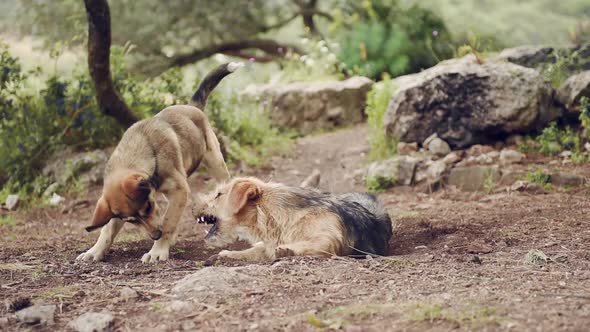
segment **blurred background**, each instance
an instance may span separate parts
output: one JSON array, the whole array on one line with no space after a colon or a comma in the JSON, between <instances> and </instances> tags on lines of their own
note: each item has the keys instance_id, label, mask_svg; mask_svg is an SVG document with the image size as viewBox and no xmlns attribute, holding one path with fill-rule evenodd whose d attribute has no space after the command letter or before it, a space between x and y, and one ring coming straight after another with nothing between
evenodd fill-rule
<instances>
[{"instance_id":1,"label":"blurred background","mask_svg":"<svg viewBox=\"0 0 590 332\"><path fill-rule=\"evenodd\" d=\"M111 62L116 88L139 117L148 117L170 104L186 102L204 74L218 63L239 59L249 64L247 70L223 83L213 98L207 111L216 127L229 139L228 158L230 162L240 160L258 166L266 155L288 150L289 142L296 133L272 126L262 104L238 102L238 93L251 84L278 84L297 81L326 81L361 75L375 80L418 72L443 60L471 53L485 57L507 48L524 45L570 46L590 42L590 0L272 0L110 0L113 48L111 50ZM49 183L40 173L47 157L66 147L78 150L101 148L115 144L125 128L101 113L97 106L86 62L87 21L83 0L1 0L0 5L0 157L0 182L3 186L2 195L17 191L41 196Z\"/></svg>"}]
</instances>

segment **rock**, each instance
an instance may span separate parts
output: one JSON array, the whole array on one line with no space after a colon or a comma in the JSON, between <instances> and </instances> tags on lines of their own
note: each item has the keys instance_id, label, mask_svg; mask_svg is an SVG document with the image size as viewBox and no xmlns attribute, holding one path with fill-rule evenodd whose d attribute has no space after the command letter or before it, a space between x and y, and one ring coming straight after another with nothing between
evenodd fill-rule
<instances>
[{"instance_id":1,"label":"rock","mask_svg":"<svg viewBox=\"0 0 590 332\"><path fill-rule=\"evenodd\" d=\"M497 166L469 166L465 167L456 167L451 169L446 182L449 185L454 186L462 190L469 191L478 191L486 189L486 185L493 184L497 184L501 177L501 174Z\"/></svg>"},{"instance_id":2,"label":"rock","mask_svg":"<svg viewBox=\"0 0 590 332\"><path fill-rule=\"evenodd\" d=\"M546 194L546 190L541 186L538 184L520 180L514 183L510 188L511 191L522 192L526 192L532 194Z\"/></svg>"},{"instance_id":3,"label":"rock","mask_svg":"<svg viewBox=\"0 0 590 332\"><path fill-rule=\"evenodd\" d=\"M366 175L366 179L382 179L391 182L391 185L411 185L413 182L414 175L419 159L408 156L397 156L387 160L375 162L369 165Z\"/></svg>"},{"instance_id":4,"label":"rock","mask_svg":"<svg viewBox=\"0 0 590 332\"><path fill-rule=\"evenodd\" d=\"M76 331L81 332L98 332L109 331L111 330L114 319L113 315L109 312L103 312L99 313L95 312L88 312L81 315L74 320L68 323L68 327Z\"/></svg>"},{"instance_id":5,"label":"rock","mask_svg":"<svg viewBox=\"0 0 590 332\"><path fill-rule=\"evenodd\" d=\"M214 299L223 299L231 297L241 297L246 293L255 289L257 291L264 291L264 288L259 284L262 279L258 279L259 274L264 274L269 273L267 269L259 273L260 267L252 266L246 266L244 267L207 267L185 277L177 282L171 291L180 299L185 299L193 301L205 301L209 303Z\"/></svg>"},{"instance_id":6,"label":"rock","mask_svg":"<svg viewBox=\"0 0 590 332\"><path fill-rule=\"evenodd\" d=\"M448 154L441 160L447 165L452 165L458 162L462 159L460 155L456 152L452 152Z\"/></svg>"},{"instance_id":7,"label":"rock","mask_svg":"<svg viewBox=\"0 0 590 332\"><path fill-rule=\"evenodd\" d=\"M510 146L519 146L524 143L525 139L522 135L516 134L512 134L514 135L510 135L506 140L506 144Z\"/></svg>"},{"instance_id":8,"label":"rock","mask_svg":"<svg viewBox=\"0 0 590 332\"><path fill-rule=\"evenodd\" d=\"M399 155L409 155L413 153L418 151L418 145L416 142L408 143L403 142L399 142L397 145L397 151Z\"/></svg>"},{"instance_id":9,"label":"rock","mask_svg":"<svg viewBox=\"0 0 590 332\"><path fill-rule=\"evenodd\" d=\"M186 312L192 310L193 308L189 302L177 300L173 300L165 307L165 311L170 312Z\"/></svg>"},{"instance_id":10,"label":"rock","mask_svg":"<svg viewBox=\"0 0 590 332\"><path fill-rule=\"evenodd\" d=\"M131 299L134 299L139 297L139 293L137 291L130 287L123 287L119 292L119 296L121 300L127 301Z\"/></svg>"},{"instance_id":11,"label":"rock","mask_svg":"<svg viewBox=\"0 0 590 332\"><path fill-rule=\"evenodd\" d=\"M584 145L584 149L588 152L590 152L590 142L586 142Z\"/></svg>"},{"instance_id":12,"label":"rock","mask_svg":"<svg viewBox=\"0 0 590 332\"><path fill-rule=\"evenodd\" d=\"M96 150L89 152L73 152L70 150L65 150L56 154L49 158L47 165L43 168L42 173L44 176L48 177L54 182L64 185L72 179L79 178L84 185L95 184L101 184L104 171L108 157L105 151L100 150Z\"/></svg>"},{"instance_id":13,"label":"rock","mask_svg":"<svg viewBox=\"0 0 590 332\"><path fill-rule=\"evenodd\" d=\"M54 324L56 307L55 305L35 305L16 312L17 320L23 323L31 325L39 324L44 325L50 325Z\"/></svg>"},{"instance_id":14,"label":"rock","mask_svg":"<svg viewBox=\"0 0 590 332\"><path fill-rule=\"evenodd\" d=\"M573 155L572 151L566 150L564 151L563 151L558 155L562 158L567 159L571 158L572 154Z\"/></svg>"},{"instance_id":15,"label":"rock","mask_svg":"<svg viewBox=\"0 0 590 332\"><path fill-rule=\"evenodd\" d=\"M504 149L500 152L499 159L501 165L508 165L520 163L527 157L522 153L518 151L510 149Z\"/></svg>"},{"instance_id":16,"label":"rock","mask_svg":"<svg viewBox=\"0 0 590 332\"><path fill-rule=\"evenodd\" d=\"M470 157L469 156L468 161L473 164L488 165L494 164L499 158L501 154L497 151L491 151L491 152L474 157Z\"/></svg>"},{"instance_id":17,"label":"rock","mask_svg":"<svg viewBox=\"0 0 590 332\"><path fill-rule=\"evenodd\" d=\"M528 172L518 170L504 169L501 172L501 178L498 184L501 186L509 186L513 184L521 179L526 177L527 173Z\"/></svg>"},{"instance_id":18,"label":"rock","mask_svg":"<svg viewBox=\"0 0 590 332\"><path fill-rule=\"evenodd\" d=\"M447 166L447 165L444 161L440 160L433 162L428 168L426 172L427 174L427 178L430 180L434 180L440 178L446 170Z\"/></svg>"},{"instance_id":19,"label":"rock","mask_svg":"<svg viewBox=\"0 0 590 332\"><path fill-rule=\"evenodd\" d=\"M12 194L10 195L8 195L5 202L5 208L9 210L10 211L12 211L16 210L20 201L20 199L18 195Z\"/></svg>"},{"instance_id":20,"label":"rock","mask_svg":"<svg viewBox=\"0 0 590 332\"><path fill-rule=\"evenodd\" d=\"M196 324L194 321L190 320L186 320L182 322L181 326L182 330L187 331L196 331Z\"/></svg>"},{"instance_id":21,"label":"rock","mask_svg":"<svg viewBox=\"0 0 590 332\"><path fill-rule=\"evenodd\" d=\"M423 146L431 153L436 156L440 157L445 156L451 152L451 150L448 144L443 140L437 137L435 133L428 138L424 141Z\"/></svg>"},{"instance_id":22,"label":"rock","mask_svg":"<svg viewBox=\"0 0 590 332\"><path fill-rule=\"evenodd\" d=\"M318 169L314 169L312 173L300 184L300 187L305 188L318 188L320 181L321 177L321 173Z\"/></svg>"},{"instance_id":23,"label":"rock","mask_svg":"<svg viewBox=\"0 0 590 332\"><path fill-rule=\"evenodd\" d=\"M444 61L433 67L416 74L399 77L393 81L397 88L393 95L384 118L384 125L387 135L405 142L423 141L434 132L454 149L467 147L481 142L494 141L497 136L524 133L541 128L559 115L551 106L552 88L538 71L510 63L489 61L479 65L472 54L462 58Z\"/></svg>"},{"instance_id":24,"label":"rock","mask_svg":"<svg viewBox=\"0 0 590 332\"><path fill-rule=\"evenodd\" d=\"M474 156L474 157L489 153L495 151L494 147L487 145L481 145L477 144L472 146L466 151L467 156Z\"/></svg>"},{"instance_id":25,"label":"rock","mask_svg":"<svg viewBox=\"0 0 590 332\"><path fill-rule=\"evenodd\" d=\"M565 187L574 187L583 185L585 182L585 178L581 176L572 173L562 172L558 172L550 175L549 180L550 183L556 186Z\"/></svg>"},{"instance_id":26,"label":"rock","mask_svg":"<svg viewBox=\"0 0 590 332\"><path fill-rule=\"evenodd\" d=\"M587 70L569 77L562 85L557 92L557 98L565 107L567 111L566 115L577 118L579 116L580 100L583 96L590 98L590 70Z\"/></svg>"},{"instance_id":27,"label":"rock","mask_svg":"<svg viewBox=\"0 0 590 332\"><path fill-rule=\"evenodd\" d=\"M249 87L242 93L242 97L249 99L258 98L269 104L271 121L278 126L298 129L303 135L319 129L328 129L363 122L367 94L374 82L365 77L352 77L343 81L321 82L300 82L277 86L276 84L254 87Z\"/></svg>"},{"instance_id":28,"label":"rock","mask_svg":"<svg viewBox=\"0 0 590 332\"><path fill-rule=\"evenodd\" d=\"M61 203L65 201L65 198L57 194L58 193L53 193L50 199L49 200L49 204L52 206L56 206L61 204Z\"/></svg>"},{"instance_id":29,"label":"rock","mask_svg":"<svg viewBox=\"0 0 590 332\"><path fill-rule=\"evenodd\" d=\"M495 60L506 61L526 67L531 68L538 68L551 63L555 63L557 58L554 52L554 48L546 46L537 46L526 45L517 47L506 49L501 52L493 58Z\"/></svg>"}]
</instances>

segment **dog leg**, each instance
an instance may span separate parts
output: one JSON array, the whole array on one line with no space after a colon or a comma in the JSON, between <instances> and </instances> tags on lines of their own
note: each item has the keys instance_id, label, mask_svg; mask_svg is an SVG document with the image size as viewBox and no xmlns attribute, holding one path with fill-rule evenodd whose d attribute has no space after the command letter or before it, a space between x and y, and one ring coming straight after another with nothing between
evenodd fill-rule
<instances>
[{"instance_id":1,"label":"dog leg","mask_svg":"<svg viewBox=\"0 0 590 332\"><path fill-rule=\"evenodd\" d=\"M98 239L94 246L86 252L79 255L75 260L86 261L99 261L103 260L118 233L123 226L125 222L117 218L113 218L102 228Z\"/></svg>"},{"instance_id":2,"label":"dog leg","mask_svg":"<svg viewBox=\"0 0 590 332\"><path fill-rule=\"evenodd\" d=\"M189 198L190 190L187 182L180 174L167 182L164 183L161 190L169 199L169 205L164 216L162 224L162 236L159 240L155 241L150 251L142 257L142 263L153 263L167 260L169 256L169 250L175 241L177 224L181 218Z\"/></svg>"},{"instance_id":3,"label":"dog leg","mask_svg":"<svg viewBox=\"0 0 590 332\"><path fill-rule=\"evenodd\" d=\"M263 242L257 242L253 247L240 251L236 251L222 250L218 255L222 257L227 257L227 258L244 260L251 261L263 261L269 259L267 252L267 248Z\"/></svg>"},{"instance_id":4,"label":"dog leg","mask_svg":"<svg viewBox=\"0 0 590 332\"><path fill-rule=\"evenodd\" d=\"M297 242L289 244L279 245L275 250L275 258L278 258L290 256L317 256L330 257L336 255L334 243L329 239L313 239L315 240Z\"/></svg>"}]
</instances>

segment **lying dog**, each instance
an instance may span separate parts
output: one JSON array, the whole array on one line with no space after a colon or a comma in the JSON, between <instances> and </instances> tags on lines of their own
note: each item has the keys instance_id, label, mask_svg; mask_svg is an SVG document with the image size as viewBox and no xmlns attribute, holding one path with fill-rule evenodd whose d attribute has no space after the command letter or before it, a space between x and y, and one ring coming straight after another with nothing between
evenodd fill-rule
<instances>
[{"instance_id":1,"label":"lying dog","mask_svg":"<svg viewBox=\"0 0 590 332\"><path fill-rule=\"evenodd\" d=\"M248 241L253 247L242 251L220 251L219 256L253 261L270 260L287 256L301 256L364 255L369 254L386 255L388 251L388 243L392 235L392 223L385 209L372 195L361 193L353 193L335 196L304 188L287 186L277 183L267 183L255 178L236 178L228 184L220 185L217 190L203 198L204 205L196 211L197 221L213 224L206 237L207 244L214 247L221 247L240 239Z\"/></svg>"},{"instance_id":2,"label":"lying dog","mask_svg":"<svg viewBox=\"0 0 590 332\"><path fill-rule=\"evenodd\" d=\"M77 260L102 260L109 249L115 237L126 221L142 226L155 242L151 250L142 257L143 263L168 260L170 246L175 242L175 230L189 199L190 190L187 179L203 161L210 173L218 181L229 180L229 174L221 152L219 143L206 116L201 110L205 107L208 96L223 78L240 67L242 63L228 63L220 66L207 75L193 96L190 105L178 105L167 107L152 118L139 121L127 130L107 163L102 196L98 200L90 226L86 227L88 232L104 226L95 245L86 252L78 256ZM162 192L170 202L161 222L159 223L159 211L156 201L156 192Z\"/></svg>"}]
</instances>

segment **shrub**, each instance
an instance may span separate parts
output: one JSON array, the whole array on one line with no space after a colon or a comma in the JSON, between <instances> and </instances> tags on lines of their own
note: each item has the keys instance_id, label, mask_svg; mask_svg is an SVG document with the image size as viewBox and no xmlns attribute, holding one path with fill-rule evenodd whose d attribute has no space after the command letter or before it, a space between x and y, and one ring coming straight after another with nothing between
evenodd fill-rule
<instances>
[{"instance_id":1,"label":"shrub","mask_svg":"<svg viewBox=\"0 0 590 332\"><path fill-rule=\"evenodd\" d=\"M450 36L443 21L431 11L415 5L405 8L399 5L397 0L372 0L361 2L361 8L357 8L350 17L350 25L340 37L342 48L339 54L340 59L350 68L359 74L373 78L378 78L385 72L395 76L414 72L433 66L442 58L447 58L453 55L450 46Z\"/></svg>"},{"instance_id":2,"label":"shrub","mask_svg":"<svg viewBox=\"0 0 590 332\"><path fill-rule=\"evenodd\" d=\"M92 83L85 68L75 69L71 77L59 76L55 73L44 79L40 71L23 72L18 60L10 55L6 46L0 46L0 142L0 174L1 196L11 193L18 193L22 197L29 195L40 197L49 184L47 179L39 175L46 159L54 152L66 146L82 149L94 149L116 144L125 130L114 119L103 114L98 108ZM251 164L260 163L259 157L273 152L282 151L288 147L289 139L271 125L265 111L255 105L239 104L235 98L226 98L214 93L206 111L220 131L230 138L229 160L243 160ZM179 69L171 70L152 80L142 80L127 72L123 59L131 47L112 47L111 61L113 78L117 89L128 104L141 117L150 117L168 105L187 102L192 92L183 87L183 76ZM69 179L73 182L64 187L79 190L76 179ZM45 82L42 89L35 88L35 81Z\"/></svg>"},{"instance_id":3,"label":"shrub","mask_svg":"<svg viewBox=\"0 0 590 332\"><path fill-rule=\"evenodd\" d=\"M386 112L392 95L395 89L394 85L387 74L382 81L374 84L367 97L367 105L365 109L367 116L367 122L369 130L369 135L370 153L369 158L372 160L381 160L389 158L397 153L397 141L386 138L383 123L384 116Z\"/></svg>"}]
</instances>

